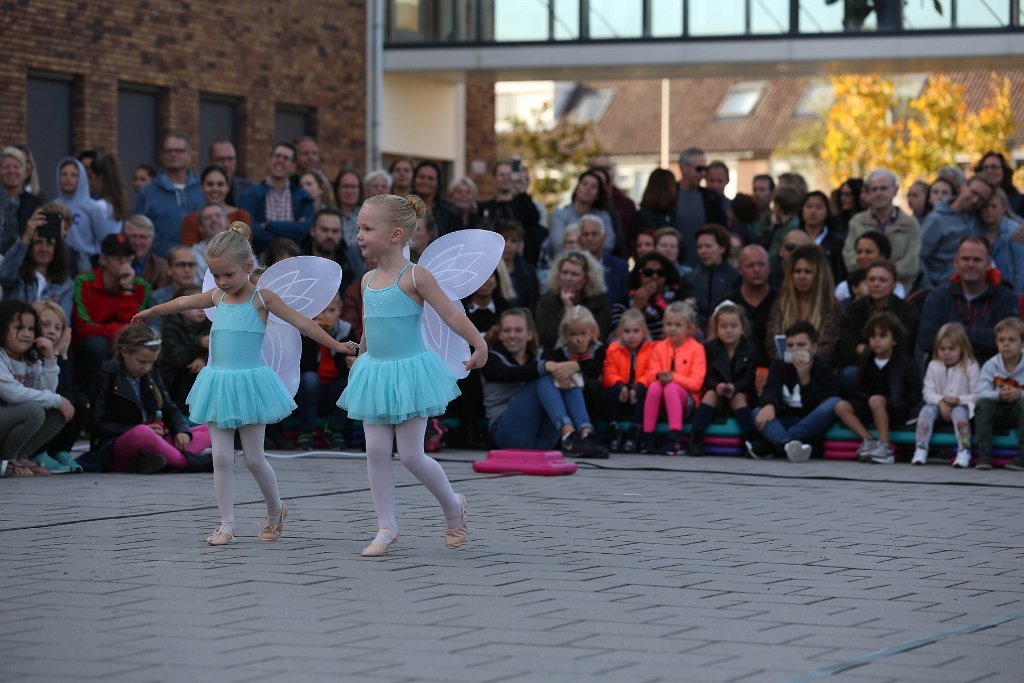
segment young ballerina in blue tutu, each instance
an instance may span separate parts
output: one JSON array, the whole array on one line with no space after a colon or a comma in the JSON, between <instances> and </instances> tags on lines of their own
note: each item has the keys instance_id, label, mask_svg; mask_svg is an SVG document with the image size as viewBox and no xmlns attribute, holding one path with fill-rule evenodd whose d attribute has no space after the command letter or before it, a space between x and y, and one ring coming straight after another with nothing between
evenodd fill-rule
<instances>
[{"instance_id":1,"label":"young ballerina in blue tutu","mask_svg":"<svg viewBox=\"0 0 1024 683\"><path fill-rule=\"evenodd\" d=\"M472 357L464 363L467 369L481 368L487 360L487 345L460 307L451 302L429 271L410 263L403 253L425 211L424 202L414 195L404 198L390 194L368 198L359 212L357 242L364 258L377 260L378 267L362 278L364 329L359 356L350 372L349 384L337 403L353 418L363 421L366 441L368 476L378 523L378 535L361 553L365 557L380 557L399 536L394 507L394 481L391 462L392 444L395 440L401 462L437 498L448 521L444 540L449 549L462 546L467 533L465 496L455 493L440 464L424 454L424 436L428 418L442 414L449 402L459 394L453 372L422 341L421 328L424 300L432 306L446 324L473 347Z\"/></svg>"},{"instance_id":2,"label":"young ballerina in blue tutu","mask_svg":"<svg viewBox=\"0 0 1024 683\"><path fill-rule=\"evenodd\" d=\"M274 541L281 537L288 508L279 497L277 479L264 454L263 447L265 427L290 415L297 406L278 375L262 361L261 351L269 314L273 314L322 344L343 353L350 352L348 346L333 339L314 322L285 304L276 293L254 286L249 278L256 264L249 241L250 229L244 222L233 222L227 231L212 238L208 246L208 266L217 287L200 294L180 297L138 313L132 322L140 322L186 310L216 307L217 311L211 331L210 362L200 372L186 400L190 410L190 419L196 423L208 423L213 452L215 493L221 518L220 526L205 540L211 545L224 545L233 540L235 532L233 501L234 432L238 429L247 467L253 475L267 502L267 520L261 523L259 540Z\"/></svg>"}]
</instances>

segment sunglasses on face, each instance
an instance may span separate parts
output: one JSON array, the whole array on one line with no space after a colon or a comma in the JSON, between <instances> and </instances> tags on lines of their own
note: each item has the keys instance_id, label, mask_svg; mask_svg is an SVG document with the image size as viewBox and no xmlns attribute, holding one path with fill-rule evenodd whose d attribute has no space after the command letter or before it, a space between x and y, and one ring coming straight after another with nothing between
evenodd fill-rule
<instances>
[{"instance_id":1,"label":"sunglasses on face","mask_svg":"<svg viewBox=\"0 0 1024 683\"><path fill-rule=\"evenodd\" d=\"M708 171L708 166L706 165L698 165L693 168L699 173L704 173Z\"/></svg>"},{"instance_id":2,"label":"sunglasses on face","mask_svg":"<svg viewBox=\"0 0 1024 683\"><path fill-rule=\"evenodd\" d=\"M784 250L788 251L792 251L796 249L798 245L794 243L784 243L782 246Z\"/></svg>"},{"instance_id":3,"label":"sunglasses on face","mask_svg":"<svg viewBox=\"0 0 1024 683\"><path fill-rule=\"evenodd\" d=\"M664 269L655 269L646 267L641 269L641 273L645 276L650 277L664 277Z\"/></svg>"}]
</instances>

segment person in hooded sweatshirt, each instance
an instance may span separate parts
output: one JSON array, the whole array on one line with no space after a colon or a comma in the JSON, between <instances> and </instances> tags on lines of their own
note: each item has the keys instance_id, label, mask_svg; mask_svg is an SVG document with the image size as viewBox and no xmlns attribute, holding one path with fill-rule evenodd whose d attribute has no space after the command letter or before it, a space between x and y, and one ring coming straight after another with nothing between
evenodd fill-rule
<instances>
[{"instance_id":1,"label":"person in hooded sweatshirt","mask_svg":"<svg viewBox=\"0 0 1024 683\"><path fill-rule=\"evenodd\" d=\"M190 169L191 151L187 136L179 132L171 132L164 138L161 154L163 167L155 179L140 190L131 213L145 215L154 223L155 231L151 252L166 258L169 248L180 243L182 222L187 215L201 208L206 203L199 177Z\"/></svg>"},{"instance_id":2,"label":"person in hooded sweatshirt","mask_svg":"<svg viewBox=\"0 0 1024 683\"><path fill-rule=\"evenodd\" d=\"M87 173L82 163L73 157L65 157L59 161L57 169L57 196L54 201L68 207L72 214L72 223L65 242L79 257L79 261L73 264L75 272L90 270L93 266L92 261L100 254L100 246L104 237L110 233L110 225L105 217L103 207L90 197Z\"/></svg>"}]
</instances>

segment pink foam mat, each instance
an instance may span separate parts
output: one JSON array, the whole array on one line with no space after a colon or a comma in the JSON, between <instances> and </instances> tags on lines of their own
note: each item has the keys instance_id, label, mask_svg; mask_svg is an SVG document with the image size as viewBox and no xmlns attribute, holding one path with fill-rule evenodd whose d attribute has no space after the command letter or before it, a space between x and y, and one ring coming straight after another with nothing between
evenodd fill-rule
<instances>
[{"instance_id":1,"label":"pink foam mat","mask_svg":"<svg viewBox=\"0 0 1024 683\"><path fill-rule=\"evenodd\" d=\"M525 449L501 449L490 451L484 460L475 461L472 466L474 471L482 473L492 473L515 472L529 475L544 476L564 475L576 473L577 469L576 463L565 460L564 456L558 451L529 450Z\"/></svg>"}]
</instances>

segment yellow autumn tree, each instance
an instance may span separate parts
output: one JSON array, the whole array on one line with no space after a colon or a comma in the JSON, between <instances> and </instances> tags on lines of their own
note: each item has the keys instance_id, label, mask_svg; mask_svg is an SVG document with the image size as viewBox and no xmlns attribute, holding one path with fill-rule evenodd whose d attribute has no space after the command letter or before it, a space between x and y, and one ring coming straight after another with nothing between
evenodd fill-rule
<instances>
[{"instance_id":1,"label":"yellow autumn tree","mask_svg":"<svg viewBox=\"0 0 1024 683\"><path fill-rule=\"evenodd\" d=\"M992 151L1002 152L1005 156L1008 150L1008 142L1015 129L1012 110L1010 80L1006 77L1001 77L994 71L991 75L991 94L985 105L975 113L969 114L964 122L964 134L963 151L969 153L973 161L980 158L985 152Z\"/></svg>"},{"instance_id":2,"label":"yellow autumn tree","mask_svg":"<svg viewBox=\"0 0 1024 683\"><path fill-rule=\"evenodd\" d=\"M908 187L918 178L927 178L941 167L954 163L958 154L963 151L962 137L967 108L963 100L964 88L940 73L930 77L918 97L910 101L906 118L895 126L898 130L897 153L893 163L893 169L904 181L904 186Z\"/></svg>"},{"instance_id":3,"label":"yellow autumn tree","mask_svg":"<svg viewBox=\"0 0 1024 683\"><path fill-rule=\"evenodd\" d=\"M849 177L862 177L874 167L890 165L894 154L894 141L897 137L897 129L891 118L897 104L896 91L893 83L876 75L856 75L831 78L835 99L829 110L821 157L827 164L830 180L836 187Z\"/></svg>"},{"instance_id":4,"label":"yellow autumn tree","mask_svg":"<svg viewBox=\"0 0 1024 683\"><path fill-rule=\"evenodd\" d=\"M862 177L873 168L885 165L902 178L904 190L917 179L931 179L939 168L960 161L976 161L987 150L1006 151L1014 126L1009 79L993 73L991 77L991 94L986 104L974 112L969 111L964 100L964 88L941 73L931 75L921 93L908 103L900 103L894 82L876 75L836 77L832 79L836 97L827 115L826 130L820 155L827 167L830 179L836 186L849 177Z\"/></svg>"},{"instance_id":5,"label":"yellow autumn tree","mask_svg":"<svg viewBox=\"0 0 1024 683\"><path fill-rule=\"evenodd\" d=\"M564 193L575 185L577 174L585 170L591 159L606 153L597 140L592 122L580 123L564 121L551 128L546 128L542 123L544 113L551 105L546 105L533 113L534 121L528 122L517 117L511 119L511 131L498 135L498 158L520 157L531 170L532 193L551 210L557 209Z\"/></svg>"}]
</instances>

